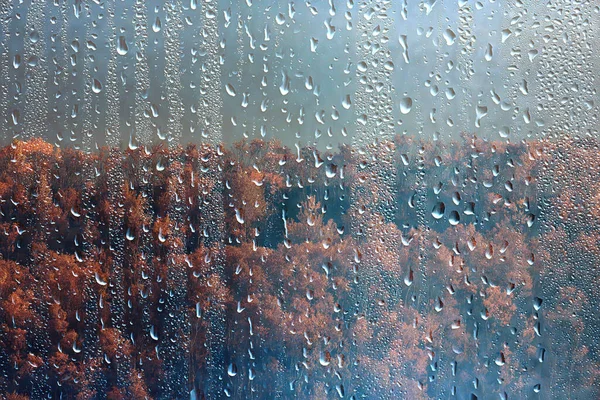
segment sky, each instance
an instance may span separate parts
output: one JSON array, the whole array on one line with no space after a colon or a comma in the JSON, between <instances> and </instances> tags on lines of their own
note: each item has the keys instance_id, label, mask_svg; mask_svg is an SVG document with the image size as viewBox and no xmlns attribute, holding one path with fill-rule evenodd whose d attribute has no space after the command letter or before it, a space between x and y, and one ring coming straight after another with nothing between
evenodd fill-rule
<instances>
[{"instance_id":1,"label":"sky","mask_svg":"<svg viewBox=\"0 0 600 400\"><path fill-rule=\"evenodd\" d=\"M3 139L43 137L59 146L74 146L90 150L105 144L131 146L155 143L230 142L248 138L276 138L289 146L310 144L324 149L342 143L359 144L403 134L418 136L427 140L458 138L462 131L487 138L513 141L544 136L597 134L597 92L593 83L600 64L594 48L598 37L598 7L589 2L579 7L564 7L564 2L410 0L374 2L334 1L297 2L251 1L206 3L193 1L125 1L58 3L27 0L19 4L3 4L0 11L1 47L1 103L4 110Z\"/></svg>"}]
</instances>

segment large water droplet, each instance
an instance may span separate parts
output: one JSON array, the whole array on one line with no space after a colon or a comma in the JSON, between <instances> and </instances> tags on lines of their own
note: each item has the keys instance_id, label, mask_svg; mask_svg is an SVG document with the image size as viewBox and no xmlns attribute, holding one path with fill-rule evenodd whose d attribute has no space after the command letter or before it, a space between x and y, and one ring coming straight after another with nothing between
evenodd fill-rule
<instances>
[{"instance_id":1,"label":"large water droplet","mask_svg":"<svg viewBox=\"0 0 600 400\"><path fill-rule=\"evenodd\" d=\"M432 210L432 214L433 218L438 219L444 218L443 217L445 213L445 205L443 202L439 202L435 204Z\"/></svg>"}]
</instances>

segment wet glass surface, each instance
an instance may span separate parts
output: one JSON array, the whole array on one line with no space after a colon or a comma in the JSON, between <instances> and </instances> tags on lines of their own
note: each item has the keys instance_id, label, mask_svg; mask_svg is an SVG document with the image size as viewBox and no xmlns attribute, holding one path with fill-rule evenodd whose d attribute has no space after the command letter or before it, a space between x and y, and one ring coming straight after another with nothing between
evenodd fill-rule
<instances>
[{"instance_id":1,"label":"wet glass surface","mask_svg":"<svg viewBox=\"0 0 600 400\"><path fill-rule=\"evenodd\" d=\"M63 1L0 1L0 392L6 399L327 399L444 399L596 399L600 394L599 306L600 166L597 81L600 69L600 6L591 1L567 0L538 2L519 0L280 1L153 0Z\"/></svg>"}]
</instances>

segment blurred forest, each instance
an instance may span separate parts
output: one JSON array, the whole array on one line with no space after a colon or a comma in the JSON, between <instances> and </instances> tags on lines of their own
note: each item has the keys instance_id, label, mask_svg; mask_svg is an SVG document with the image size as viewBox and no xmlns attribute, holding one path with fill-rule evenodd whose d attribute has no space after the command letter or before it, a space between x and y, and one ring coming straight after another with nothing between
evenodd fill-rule
<instances>
[{"instance_id":1,"label":"blurred forest","mask_svg":"<svg viewBox=\"0 0 600 400\"><path fill-rule=\"evenodd\" d=\"M16 141L0 150L0 392L12 400L50 398L75 399L274 398L408 398L554 398L587 399L600 397L599 286L600 234L600 141L593 139L518 142L488 141L464 134L457 142L420 141L404 136L356 149L344 144L330 153L309 148L289 149L278 142L257 140L221 146L103 148L93 153L54 146L42 140Z\"/></svg>"}]
</instances>

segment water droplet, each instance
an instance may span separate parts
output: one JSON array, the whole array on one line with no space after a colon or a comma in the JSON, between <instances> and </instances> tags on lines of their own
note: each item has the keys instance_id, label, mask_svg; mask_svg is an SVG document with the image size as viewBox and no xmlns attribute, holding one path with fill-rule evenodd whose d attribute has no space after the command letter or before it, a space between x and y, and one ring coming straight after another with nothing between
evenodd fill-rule
<instances>
[{"instance_id":1,"label":"water droplet","mask_svg":"<svg viewBox=\"0 0 600 400\"><path fill-rule=\"evenodd\" d=\"M117 44L117 53L122 56L126 55L128 52L128 48L125 37L123 36L119 36Z\"/></svg>"},{"instance_id":2,"label":"water droplet","mask_svg":"<svg viewBox=\"0 0 600 400\"><path fill-rule=\"evenodd\" d=\"M100 81L96 79L93 79L92 87L92 91L97 94L101 92L102 90L102 85Z\"/></svg>"},{"instance_id":3,"label":"water droplet","mask_svg":"<svg viewBox=\"0 0 600 400\"><path fill-rule=\"evenodd\" d=\"M442 219L445 213L445 204L442 202L437 202L433 208L432 213L433 218L438 219L436 220Z\"/></svg>"},{"instance_id":4,"label":"water droplet","mask_svg":"<svg viewBox=\"0 0 600 400\"><path fill-rule=\"evenodd\" d=\"M400 102L400 110L402 114L407 114L411 111L413 103L413 101L411 97L404 97Z\"/></svg>"}]
</instances>

